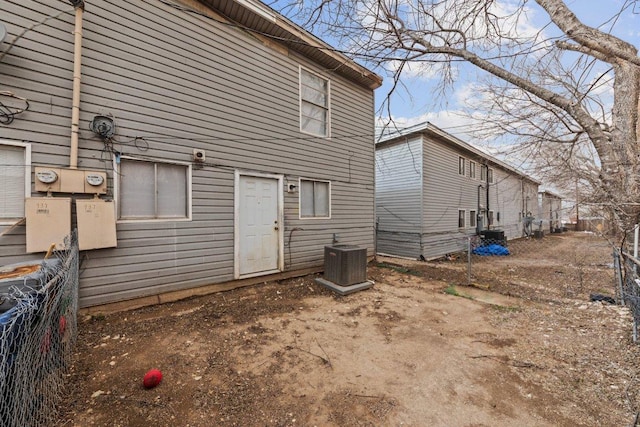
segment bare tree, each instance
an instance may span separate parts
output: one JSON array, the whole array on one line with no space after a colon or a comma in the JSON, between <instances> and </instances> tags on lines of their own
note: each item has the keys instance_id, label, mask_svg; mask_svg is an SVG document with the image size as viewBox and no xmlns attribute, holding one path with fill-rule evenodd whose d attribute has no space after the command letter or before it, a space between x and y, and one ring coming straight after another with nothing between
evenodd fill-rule
<instances>
[{"instance_id":1,"label":"bare tree","mask_svg":"<svg viewBox=\"0 0 640 427\"><path fill-rule=\"evenodd\" d=\"M460 60L474 65L502 83L498 85L495 80L482 92L489 108L485 110L489 131L518 136L528 150L548 172L572 170L571 180L579 179L593 187L592 198L608 205L622 229L638 221L640 194L639 106L640 100L640 56L633 45L602 30L583 24L562 0L535 0L536 5L549 16L548 28L539 31L529 25L530 1L522 0L515 7L496 0L416 0L407 2L346 0L305 0L289 6L284 12L290 15L295 11L308 29L338 41L345 51L373 66L382 66L393 71L394 88L401 84L403 74L408 67L419 68L425 73L438 73L444 87L456 78L456 65ZM610 103L602 100L599 91L608 85L614 90ZM619 13L631 13L636 0L626 0ZM557 180L564 174L556 173Z\"/></svg>"}]
</instances>

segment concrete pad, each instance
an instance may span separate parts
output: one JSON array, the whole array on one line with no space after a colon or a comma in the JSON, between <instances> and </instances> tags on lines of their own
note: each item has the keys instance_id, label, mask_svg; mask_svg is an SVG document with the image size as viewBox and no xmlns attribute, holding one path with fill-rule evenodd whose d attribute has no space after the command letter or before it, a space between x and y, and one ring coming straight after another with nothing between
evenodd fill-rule
<instances>
[{"instance_id":1,"label":"concrete pad","mask_svg":"<svg viewBox=\"0 0 640 427\"><path fill-rule=\"evenodd\" d=\"M358 291L363 290L370 288L374 285L374 281L368 281L348 286L344 286L338 285L332 282L322 278L316 278L315 282L326 287L342 296L344 296Z\"/></svg>"}]
</instances>

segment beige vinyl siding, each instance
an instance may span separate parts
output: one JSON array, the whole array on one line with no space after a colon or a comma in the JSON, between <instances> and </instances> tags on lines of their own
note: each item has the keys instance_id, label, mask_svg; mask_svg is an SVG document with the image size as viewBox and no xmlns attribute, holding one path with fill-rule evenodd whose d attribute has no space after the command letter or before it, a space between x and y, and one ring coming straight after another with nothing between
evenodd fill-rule
<instances>
[{"instance_id":1,"label":"beige vinyl siding","mask_svg":"<svg viewBox=\"0 0 640 427\"><path fill-rule=\"evenodd\" d=\"M284 246L285 270L322 266L324 246L331 244L336 233L342 243L361 245L373 256L374 236L374 198L373 93L295 54L284 54L265 45L261 40L240 29L170 7L157 0L131 2L92 0L84 12L79 167L109 171L109 197L113 196L112 155L104 150L104 143L87 129L92 118L99 114L112 114L118 128L113 148L124 155L153 160L191 162L193 149L206 150L206 164L192 167L192 221L134 222L117 224L118 248L91 251L83 260L80 293L82 307L232 280L234 267L234 170L251 171L283 175L285 182L296 182L300 178L332 181L331 219L298 219L298 193L284 193ZM3 130L2 138L32 142L32 163L36 165L68 166L69 161L73 36L73 12L27 33L0 63L3 88L28 98L32 108ZM331 81L331 138L313 137L299 131L299 65ZM0 4L0 14L17 18L5 20L11 36L47 16L71 6L61 2L7 0ZM1 238L0 263L24 260L24 228Z\"/></svg>"}]
</instances>

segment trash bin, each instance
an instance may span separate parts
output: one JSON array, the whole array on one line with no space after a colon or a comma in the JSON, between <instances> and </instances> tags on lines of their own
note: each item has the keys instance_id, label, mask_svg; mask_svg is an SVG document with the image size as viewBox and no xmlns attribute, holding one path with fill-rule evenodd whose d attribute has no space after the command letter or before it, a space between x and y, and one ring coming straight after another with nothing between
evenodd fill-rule
<instances>
[{"instance_id":1,"label":"trash bin","mask_svg":"<svg viewBox=\"0 0 640 427\"><path fill-rule=\"evenodd\" d=\"M494 230L482 230L480 233L483 245L493 244L497 244L506 247L507 241L504 230L492 229Z\"/></svg>"}]
</instances>

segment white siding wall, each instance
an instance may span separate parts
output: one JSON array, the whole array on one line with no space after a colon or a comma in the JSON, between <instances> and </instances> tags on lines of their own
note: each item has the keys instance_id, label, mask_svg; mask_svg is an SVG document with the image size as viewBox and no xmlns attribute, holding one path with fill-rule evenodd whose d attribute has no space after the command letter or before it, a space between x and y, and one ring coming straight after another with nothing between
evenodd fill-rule
<instances>
[{"instance_id":1,"label":"white siding wall","mask_svg":"<svg viewBox=\"0 0 640 427\"><path fill-rule=\"evenodd\" d=\"M554 232L556 228L560 228L562 225L562 199L550 194L546 192L542 192L540 195L540 208L539 219L543 221L543 229L547 232Z\"/></svg>"},{"instance_id":2,"label":"white siding wall","mask_svg":"<svg viewBox=\"0 0 640 427\"><path fill-rule=\"evenodd\" d=\"M379 147L376 153L376 216L378 229L377 252L415 258L420 256L420 241L422 208L422 141L419 137L408 140L402 140L389 145Z\"/></svg>"},{"instance_id":3,"label":"white siding wall","mask_svg":"<svg viewBox=\"0 0 640 427\"><path fill-rule=\"evenodd\" d=\"M285 193L284 212L285 270L318 266L323 264L323 246L331 243L335 232L342 242L362 245L372 256L374 241L374 200L373 93L297 56L269 47L243 30L153 0L141 1L97 0L88 2L84 16L84 25L79 168L107 170L111 196L113 175L111 149L136 158L191 162L194 148L205 150L207 163L193 167L193 220L188 222L145 222L117 224L118 248L92 251L83 258L80 294L82 306L93 305L225 281L233 279L234 207L234 171L238 169L285 175L285 182L297 183L299 177L332 181L332 219L320 220L299 220L298 193ZM73 11L27 32L0 63L0 88L28 98L32 108L1 129L0 138L32 142L32 165L68 166L70 132L73 36ZM300 64L331 80L332 139L316 138L299 132L299 68ZM64 2L41 0L11 0L0 2L0 14L9 31L9 40L30 25L71 6ZM1 239L0 265L25 259L24 227ZM113 114L117 125L116 140L108 147L87 128L96 114Z\"/></svg>"},{"instance_id":4,"label":"white siding wall","mask_svg":"<svg viewBox=\"0 0 640 427\"><path fill-rule=\"evenodd\" d=\"M491 202L490 209L494 211L495 222L493 227L505 230L505 237L508 239L518 238L522 236L523 219L522 214L524 207L523 201L522 182L521 177L517 176L510 172L499 169L494 169L494 184L490 185ZM497 219L499 213L499 222ZM534 203L533 199L530 203Z\"/></svg>"}]
</instances>

